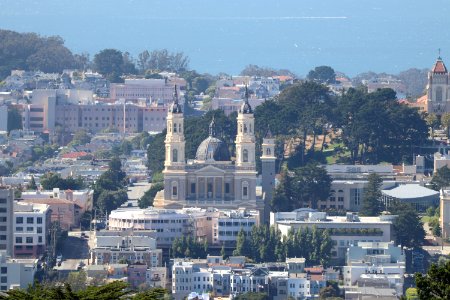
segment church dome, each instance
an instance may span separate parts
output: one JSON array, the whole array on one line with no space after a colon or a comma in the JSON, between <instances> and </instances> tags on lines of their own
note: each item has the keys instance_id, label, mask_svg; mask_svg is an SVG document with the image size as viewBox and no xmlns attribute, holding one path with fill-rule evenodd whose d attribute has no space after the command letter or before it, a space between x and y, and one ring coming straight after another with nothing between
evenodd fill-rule
<instances>
[{"instance_id":1,"label":"church dome","mask_svg":"<svg viewBox=\"0 0 450 300\"><path fill-rule=\"evenodd\" d=\"M214 116L209 126L209 135L200 145L197 149L196 156L196 160L203 161L211 160L220 161L230 161L230 156L229 151L226 143L216 137L215 136L215 122Z\"/></svg>"},{"instance_id":2,"label":"church dome","mask_svg":"<svg viewBox=\"0 0 450 300\"><path fill-rule=\"evenodd\" d=\"M203 161L209 160L220 161L230 161L230 156L229 151L226 143L215 137L210 136L203 141L197 149L196 156L196 160Z\"/></svg>"}]
</instances>

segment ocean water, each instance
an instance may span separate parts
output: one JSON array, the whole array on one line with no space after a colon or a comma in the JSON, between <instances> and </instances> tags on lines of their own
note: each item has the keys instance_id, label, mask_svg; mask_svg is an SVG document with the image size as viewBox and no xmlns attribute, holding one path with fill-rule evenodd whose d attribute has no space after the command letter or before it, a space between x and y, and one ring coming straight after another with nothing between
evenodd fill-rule
<instances>
[{"instance_id":1,"label":"ocean water","mask_svg":"<svg viewBox=\"0 0 450 300\"><path fill-rule=\"evenodd\" d=\"M450 0L421 1L417 0L380 0L376 1L360 0L292 0L270 1L230 0L226 1L206 0L127 0L0 0L0 28L26 32L36 32L43 35L60 35L66 41L66 45L76 53L87 52L92 56L101 49L114 48L129 52L135 57L145 49L149 50L166 48L171 51L182 51L190 57L190 67L201 72L237 74L248 64L288 69L302 76L317 65L328 65L351 76L367 71L396 73L412 67L429 68L437 57L439 47L442 57L450 62Z\"/></svg>"}]
</instances>

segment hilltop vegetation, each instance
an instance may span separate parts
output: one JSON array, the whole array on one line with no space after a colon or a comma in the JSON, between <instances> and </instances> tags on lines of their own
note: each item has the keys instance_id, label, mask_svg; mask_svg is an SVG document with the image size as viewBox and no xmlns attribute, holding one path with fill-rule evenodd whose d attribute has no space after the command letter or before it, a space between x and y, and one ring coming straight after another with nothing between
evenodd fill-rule
<instances>
[{"instance_id":1,"label":"hilltop vegetation","mask_svg":"<svg viewBox=\"0 0 450 300\"><path fill-rule=\"evenodd\" d=\"M81 67L83 59L83 55L74 55L64 44L64 40L58 36L43 37L35 33L22 33L6 30L0 30L0 80L8 76L13 69L32 70L38 70L50 73L61 72L65 69Z\"/></svg>"}]
</instances>

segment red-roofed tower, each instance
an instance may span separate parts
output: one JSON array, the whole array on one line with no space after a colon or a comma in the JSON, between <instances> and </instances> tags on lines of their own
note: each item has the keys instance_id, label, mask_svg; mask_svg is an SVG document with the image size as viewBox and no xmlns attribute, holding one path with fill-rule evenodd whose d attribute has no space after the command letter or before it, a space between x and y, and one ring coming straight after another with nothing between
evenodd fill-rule
<instances>
[{"instance_id":1,"label":"red-roofed tower","mask_svg":"<svg viewBox=\"0 0 450 300\"><path fill-rule=\"evenodd\" d=\"M450 112L450 88L449 81L450 83L449 73L441 57L439 56L432 68L428 73L427 96L427 110L429 113L433 113L437 115L440 115L444 113Z\"/></svg>"}]
</instances>

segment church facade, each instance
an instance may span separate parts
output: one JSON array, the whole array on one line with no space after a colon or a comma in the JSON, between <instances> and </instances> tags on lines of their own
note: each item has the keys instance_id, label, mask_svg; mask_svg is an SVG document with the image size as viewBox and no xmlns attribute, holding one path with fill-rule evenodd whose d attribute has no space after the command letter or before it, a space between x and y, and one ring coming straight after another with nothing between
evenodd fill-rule
<instances>
[{"instance_id":1,"label":"church facade","mask_svg":"<svg viewBox=\"0 0 450 300\"><path fill-rule=\"evenodd\" d=\"M164 190L157 194L154 201L154 207L176 209L187 207L230 209L246 208L260 211L260 216L264 215L267 208L268 197L263 197L264 193L257 194L257 173L256 168L254 115L248 100L248 92L238 113L237 122L238 131L235 139L236 155L235 160L231 160L227 145L216 134L216 125L213 118L209 127L209 136L198 146L195 159L186 160L185 153L184 118L181 106L178 102L178 98L175 89L174 100L169 109L167 120L167 133L165 141L165 149ZM263 142L264 153L263 177L271 177L263 179L263 185L262 190L269 195L275 181L275 171L274 140L271 136ZM272 166L274 170L266 170Z\"/></svg>"}]
</instances>

